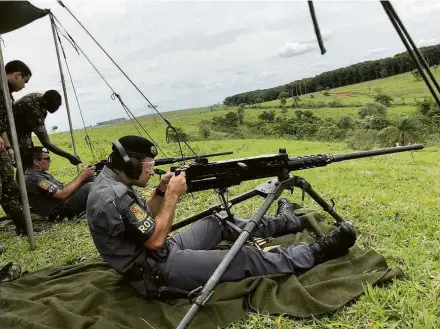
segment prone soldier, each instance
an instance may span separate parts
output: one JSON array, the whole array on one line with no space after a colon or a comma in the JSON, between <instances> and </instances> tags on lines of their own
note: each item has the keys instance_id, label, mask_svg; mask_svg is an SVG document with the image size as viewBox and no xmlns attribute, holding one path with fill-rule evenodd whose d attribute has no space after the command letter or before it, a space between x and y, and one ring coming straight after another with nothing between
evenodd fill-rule
<instances>
[{"instance_id":1,"label":"prone soldier","mask_svg":"<svg viewBox=\"0 0 440 329\"><path fill-rule=\"evenodd\" d=\"M1 205L4 211L15 224L17 234L26 234L26 228L25 219L21 201L20 190L14 176L14 169L12 161L15 158L14 151L8 139L9 125L6 104L3 93L0 85L0 173L1 178L0 187L0 193ZM21 61L15 60L6 64L5 69L7 76L9 91L9 96L13 102L12 92L17 92L24 88L31 78L32 74L28 66Z\"/></svg>"},{"instance_id":2,"label":"prone soldier","mask_svg":"<svg viewBox=\"0 0 440 329\"><path fill-rule=\"evenodd\" d=\"M65 185L57 180L49 171L51 160L49 152L45 147L34 147L30 149L30 155L32 159L32 166L26 169L25 180L31 212L47 218L51 221L78 216L85 212L86 208L88 194L92 183L95 170L93 165L83 169L79 175L72 181Z\"/></svg>"},{"instance_id":3,"label":"prone soldier","mask_svg":"<svg viewBox=\"0 0 440 329\"><path fill-rule=\"evenodd\" d=\"M179 197L185 193L186 185L184 172L175 177L172 172L163 175L159 184L149 199L145 203L132 186L145 187L154 173L154 158L157 154L154 144L144 138L136 136L125 136L113 143L113 151L109 157L109 162L95 180L90 191L87 203L87 219L92 238L99 253L108 264L127 279L139 294L151 298L160 297L160 291L187 293L205 284L228 251L214 249L223 239L232 241L239 237L237 233L221 223L215 215L209 216L193 224L186 230L171 237L169 235ZM320 239L308 244L291 245L286 248L276 248L267 253L251 246L244 246L234 259L220 281L231 281L240 280L250 276L258 276L277 273L293 273L298 269L309 269L321 263L342 255L356 242L356 232L349 223L344 223ZM294 207L287 199L280 199L277 214L273 216L265 216L262 221L263 225L253 233L253 237L267 237L302 231L306 225L305 220L293 214ZM246 221L238 221L236 225L243 229Z\"/></svg>"},{"instance_id":4,"label":"prone soldier","mask_svg":"<svg viewBox=\"0 0 440 329\"><path fill-rule=\"evenodd\" d=\"M54 113L58 110L62 103L61 95L55 90L49 90L44 93L31 93L21 98L14 103L14 117L16 122L17 132L21 154L23 159L27 161L31 160L28 154L34 145L32 139L32 132L36 134L42 146L54 153L69 160L71 164L76 165L80 164L81 160L76 156L61 149L51 142L45 124L45 120L48 113Z\"/></svg>"}]
</instances>

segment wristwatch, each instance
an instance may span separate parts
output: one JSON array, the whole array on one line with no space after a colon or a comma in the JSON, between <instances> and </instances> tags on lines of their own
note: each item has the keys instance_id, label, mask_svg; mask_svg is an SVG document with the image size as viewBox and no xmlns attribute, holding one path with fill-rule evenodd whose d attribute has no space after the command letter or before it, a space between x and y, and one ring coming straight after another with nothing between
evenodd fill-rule
<instances>
[{"instance_id":1,"label":"wristwatch","mask_svg":"<svg viewBox=\"0 0 440 329\"><path fill-rule=\"evenodd\" d=\"M7 146L5 149L7 150L12 149L14 148L11 146Z\"/></svg>"},{"instance_id":2,"label":"wristwatch","mask_svg":"<svg viewBox=\"0 0 440 329\"><path fill-rule=\"evenodd\" d=\"M159 188L159 186L157 186L155 191L155 195L157 195L163 197L165 196L165 192L161 191Z\"/></svg>"}]
</instances>

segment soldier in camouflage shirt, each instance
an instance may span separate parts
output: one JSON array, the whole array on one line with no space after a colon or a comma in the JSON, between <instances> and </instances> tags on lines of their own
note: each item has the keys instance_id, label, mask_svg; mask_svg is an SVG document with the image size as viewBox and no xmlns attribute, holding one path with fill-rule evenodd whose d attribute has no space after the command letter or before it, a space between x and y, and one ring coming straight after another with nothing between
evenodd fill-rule
<instances>
[{"instance_id":1,"label":"soldier in camouflage shirt","mask_svg":"<svg viewBox=\"0 0 440 329\"><path fill-rule=\"evenodd\" d=\"M61 95L55 90L50 90L43 93L31 93L21 98L14 103L14 116L16 123L17 132L21 154L26 166L30 160L29 150L34 146L32 139L32 131L36 134L41 144L50 151L69 160L74 165L80 164L81 160L76 156L62 150L51 142L48 135L45 124L45 120L48 112L53 113L57 111L61 105L62 101Z\"/></svg>"},{"instance_id":2,"label":"soldier in camouflage shirt","mask_svg":"<svg viewBox=\"0 0 440 329\"><path fill-rule=\"evenodd\" d=\"M21 197L20 190L14 176L13 162L15 162L15 157L13 149L9 141L7 134L9 130L9 124L6 105L6 101L4 97L3 91L0 87L0 177L0 202L4 211L14 223L17 229L17 234L24 234L26 231L25 219L21 202ZM9 97L13 102L12 92L17 92L24 88L26 84L32 76L30 69L21 61L11 61L4 67L7 75L9 90Z\"/></svg>"}]
</instances>

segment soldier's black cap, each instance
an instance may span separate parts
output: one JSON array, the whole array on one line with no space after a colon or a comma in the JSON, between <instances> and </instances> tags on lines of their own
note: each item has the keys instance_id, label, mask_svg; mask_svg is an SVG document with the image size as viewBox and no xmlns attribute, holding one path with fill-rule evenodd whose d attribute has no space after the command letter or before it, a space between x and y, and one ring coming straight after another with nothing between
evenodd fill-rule
<instances>
[{"instance_id":1,"label":"soldier's black cap","mask_svg":"<svg viewBox=\"0 0 440 329\"><path fill-rule=\"evenodd\" d=\"M23 153L22 158L23 165L27 168L32 167L34 158L35 159L37 160L41 159L42 153L46 153L49 154L49 152L47 148L40 146L34 146L28 150Z\"/></svg>"},{"instance_id":2,"label":"soldier's black cap","mask_svg":"<svg viewBox=\"0 0 440 329\"><path fill-rule=\"evenodd\" d=\"M33 146L30 150L30 154L31 152L32 156L37 157L42 153L49 153L49 150L47 148L40 146Z\"/></svg>"},{"instance_id":3,"label":"soldier's black cap","mask_svg":"<svg viewBox=\"0 0 440 329\"><path fill-rule=\"evenodd\" d=\"M138 158L143 157L147 157L154 158L157 154L157 150L155 144L148 140L142 137L134 135L128 135L130 136L125 136L119 139L119 141L125 150L125 151L129 156L138 157ZM116 151L115 147L113 145L113 150Z\"/></svg>"}]
</instances>

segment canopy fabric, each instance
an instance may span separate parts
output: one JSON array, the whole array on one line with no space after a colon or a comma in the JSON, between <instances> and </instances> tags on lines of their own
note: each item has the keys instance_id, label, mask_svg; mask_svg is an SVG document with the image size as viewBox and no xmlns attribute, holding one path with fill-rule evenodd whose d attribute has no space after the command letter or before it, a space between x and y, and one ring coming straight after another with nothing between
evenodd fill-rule
<instances>
[{"instance_id":1,"label":"canopy fabric","mask_svg":"<svg viewBox=\"0 0 440 329\"><path fill-rule=\"evenodd\" d=\"M0 34L4 34L20 28L32 22L37 19L41 18L47 15L51 11L48 9L41 9L34 6L28 1L0 1Z\"/></svg>"}]
</instances>

